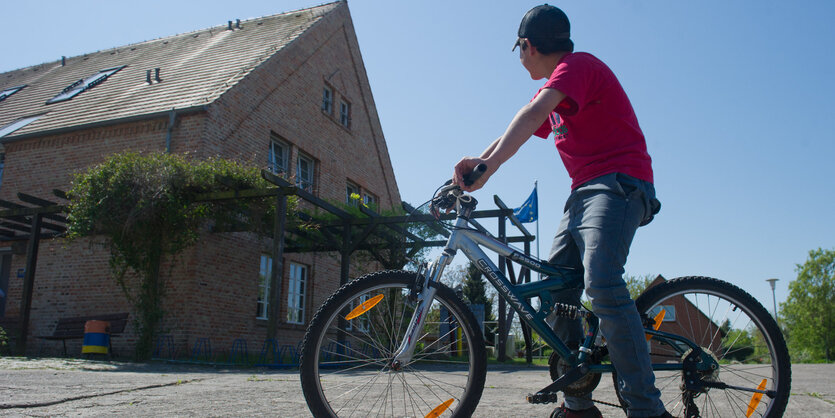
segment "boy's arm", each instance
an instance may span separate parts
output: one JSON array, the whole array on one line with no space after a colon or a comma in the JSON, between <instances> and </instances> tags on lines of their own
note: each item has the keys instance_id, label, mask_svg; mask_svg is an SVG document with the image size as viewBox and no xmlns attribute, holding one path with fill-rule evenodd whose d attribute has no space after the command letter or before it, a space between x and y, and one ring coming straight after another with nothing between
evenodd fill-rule
<instances>
[{"instance_id":1,"label":"boy's arm","mask_svg":"<svg viewBox=\"0 0 835 418\"><path fill-rule=\"evenodd\" d=\"M557 90L546 87L531 102L521 108L510 123L504 134L496 140L484 151L480 157L465 157L456 164L453 179L463 190L470 192L480 189L491 175L506 161L515 154L518 150L542 124L556 107L567 95ZM469 174L479 163L486 163L487 170L478 181L469 186L464 185L463 180L464 175Z\"/></svg>"}]
</instances>

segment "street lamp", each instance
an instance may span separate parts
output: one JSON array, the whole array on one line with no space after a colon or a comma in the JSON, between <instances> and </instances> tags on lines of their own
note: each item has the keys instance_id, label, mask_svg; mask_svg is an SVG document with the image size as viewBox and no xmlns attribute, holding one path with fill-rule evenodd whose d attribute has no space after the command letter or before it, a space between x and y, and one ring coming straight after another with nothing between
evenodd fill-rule
<instances>
[{"instance_id":1,"label":"street lamp","mask_svg":"<svg viewBox=\"0 0 835 418\"><path fill-rule=\"evenodd\" d=\"M774 314L775 320L778 324L778 328L779 327L779 323L777 314L776 305L776 299L775 292L776 282L780 279L774 278L770 278L765 280L769 283L772 291L773 301Z\"/></svg>"}]
</instances>

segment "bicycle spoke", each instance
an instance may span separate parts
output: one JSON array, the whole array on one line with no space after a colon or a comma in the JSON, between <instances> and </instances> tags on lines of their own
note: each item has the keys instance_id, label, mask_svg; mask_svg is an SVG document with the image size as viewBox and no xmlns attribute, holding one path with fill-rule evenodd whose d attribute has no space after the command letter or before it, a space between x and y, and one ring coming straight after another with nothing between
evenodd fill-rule
<instances>
[{"instance_id":1,"label":"bicycle spoke","mask_svg":"<svg viewBox=\"0 0 835 418\"><path fill-rule=\"evenodd\" d=\"M470 390L477 387L476 395L480 396L484 377L483 344L481 350L481 370L474 369L473 356L473 326L464 315L466 308L449 288L439 287L420 329L416 330L414 352L409 361L392 369L392 357L401 345L415 313L416 304L408 301L408 281L415 277L398 273L376 274L377 284L363 287L353 283L355 290L349 295L331 297L332 306L325 304L314 318L318 337L312 340L306 336L306 344L311 341L316 343L315 349L305 346L302 367L302 386L308 403L319 400L324 409L320 409L313 415L364 416L423 416L451 398L457 400L444 415L460 413L471 414L476 403L462 404ZM346 324L344 320L346 311L354 312L361 303L378 294L386 295L381 301ZM316 359L312 373L318 376L313 386L305 378L305 373L311 373L309 364L304 360ZM438 310L442 308L451 315L438 322ZM471 388L472 373L480 374ZM339 327L350 324L350 331ZM456 369L450 373L450 366Z\"/></svg>"},{"instance_id":2,"label":"bicycle spoke","mask_svg":"<svg viewBox=\"0 0 835 418\"><path fill-rule=\"evenodd\" d=\"M755 404L754 416L780 417L785 409L790 377L785 344L770 314L754 299L741 289L714 279L695 277L689 277L666 282L647 290L636 302L640 312L650 317L657 312L659 306L673 306L677 308L675 317L662 323L661 331L684 337L702 348L702 360L697 369L696 390L691 393L682 388L682 372L657 372L656 385L662 393L662 400L668 411L678 415L687 415L698 410L702 417L745 417L753 394L763 380L768 382L768 390L775 394L774 398L764 397ZM650 345L654 363L681 362L689 348L684 351L677 348L681 343L656 337Z\"/></svg>"}]
</instances>

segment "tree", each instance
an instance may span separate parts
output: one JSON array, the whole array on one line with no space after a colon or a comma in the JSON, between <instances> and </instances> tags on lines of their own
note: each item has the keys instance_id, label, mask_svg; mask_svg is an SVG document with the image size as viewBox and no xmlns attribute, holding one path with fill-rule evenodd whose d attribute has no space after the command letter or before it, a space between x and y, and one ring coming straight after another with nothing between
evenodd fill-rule
<instances>
[{"instance_id":1,"label":"tree","mask_svg":"<svg viewBox=\"0 0 835 418\"><path fill-rule=\"evenodd\" d=\"M631 296L634 300L642 293L647 289L657 276L657 275L648 274L641 276L634 276L628 274L624 275L624 280L625 280Z\"/></svg>"},{"instance_id":2,"label":"tree","mask_svg":"<svg viewBox=\"0 0 835 418\"><path fill-rule=\"evenodd\" d=\"M811 360L821 360L832 361L835 357L833 350L835 346L835 251L818 248L809 252L809 257L803 265L797 265L798 278L789 284L789 295L784 303L780 303L780 313L784 331L787 332L788 345L793 356L807 358Z\"/></svg>"}]
</instances>

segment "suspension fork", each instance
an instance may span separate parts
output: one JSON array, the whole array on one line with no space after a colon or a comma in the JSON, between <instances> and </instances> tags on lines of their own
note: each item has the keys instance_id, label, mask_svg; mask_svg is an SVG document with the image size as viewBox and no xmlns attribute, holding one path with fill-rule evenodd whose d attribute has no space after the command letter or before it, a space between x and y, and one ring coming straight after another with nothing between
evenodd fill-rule
<instances>
[{"instance_id":1,"label":"suspension fork","mask_svg":"<svg viewBox=\"0 0 835 418\"><path fill-rule=\"evenodd\" d=\"M405 365L411 362L414 351L432 302L436 293L436 289L433 283L438 282L442 276L443 272L447 265L451 262L453 255L451 250L445 249L443 254L429 267L423 277L417 277L416 280L422 283L415 283L420 290L416 299L416 307L402 342L392 360L391 365L392 369L398 370Z\"/></svg>"}]
</instances>

